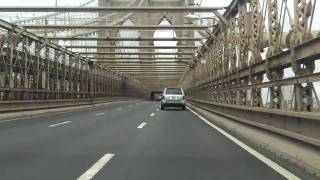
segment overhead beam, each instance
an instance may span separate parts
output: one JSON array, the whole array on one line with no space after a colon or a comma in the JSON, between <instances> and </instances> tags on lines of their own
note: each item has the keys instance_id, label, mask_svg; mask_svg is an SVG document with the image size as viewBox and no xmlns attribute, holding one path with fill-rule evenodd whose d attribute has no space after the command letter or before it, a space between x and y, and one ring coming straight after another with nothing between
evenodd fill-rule
<instances>
[{"instance_id":1,"label":"overhead beam","mask_svg":"<svg viewBox=\"0 0 320 180\"><path fill-rule=\"evenodd\" d=\"M141 73L145 75L149 73L158 72L155 70L142 70L144 71L139 70L135 71L137 70L118 70L120 71L116 70L120 73L125 74L140 74L138 73L142 74ZM169 70L161 73L166 74L174 73L179 74L180 74L184 71L182 70Z\"/></svg>"},{"instance_id":2,"label":"overhead beam","mask_svg":"<svg viewBox=\"0 0 320 180\"><path fill-rule=\"evenodd\" d=\"M175 58L169 57L171 58L163 57L156 57L158 58L152 57L88 57L89 59L106 60L190 60L193 58L191 57L173 57ZM133 62L140 62L138 61L130 61Z\"/></svg>"},{"instance_id":3,"label":"overhead beam","mask_svg":"<svg viewBox=\"0 0 320 180\"><path fill-rule=\"evenodd\" d=\"M162 81L166 80L164 81L170 80L174 81L175 80L179 81L180 77L175 78L171 77L136 77L136 79L142 82L150 80L155 81L153 80Z\"/></svg>"},{"instance_id":4,"label":"overhead beam","mask_svg":"<svg viewBox=\"0 0 320 180\"><path fill-rule=\"evenodd\" d=\"M123 73L128 74L136 74L136 76L139 75L137 76L142 75L147 75L145 74L150 75L180 75L184 72L183 71L179 72L160 72L162 71L158 72L153 71L151 72L135 72L127 73L123 72Z\"/></svg>"},{"instance_id":5,"label":"overhead beam","mask_svg":"<svg viewBox=\"0 0 320 180\"><path fill-rule=\"evenodd\" d=\"M159 70L174 69L185 69L185 67L177 67L173 66L169 67L155 67L157 66L151 67L143 67L145 66L139 67L132 67L129 66L125 67L109 67L109 68L121 70L127 69L132 70L139 70L144 69L142 70L150 69L155 70L159 69Z\"/></svg>"},{"instance_id":6,"label":"overhead beam","mask_svg":"<svg viewBox=\"0 0 320 180\"><path fill-rule=\"evenodd\" d=\"M76 29L94 29L113 30L206 30L210 27L207 26L201 25L151 25L139 25L134 26L124 25L19 25L22 27L26 29Z\"/></svg>"},{"instance_id":7,"label":"overhead beam","mask_svg":"<svg viewBox=\"0 0 320 180\"><path fill-rule=\"evenodd\" d=\"M171 68L161 69L153 68L155 69L148 68L140 69L136 69L126 68L120 69L116 68L118 69L113 68L113 69L118 71L121 72L125 71L128 72L126 71L135 72L161 72L159 71L164 72L179 72L184 71L184 68Z\"/></svg>"},{"instance_id":8,"label":"overhead beam","mask_svg":"<svg viewBox=\"0 0 320 180\"><path fill-rule=\"evenodd\" d=\"M180 78L179 76L165 75L159 76L161 75L154 76L156 75L149 76L151 75L144 75L140 76L136 76L136 78L140 80L141 79L152 79L150 78L157 79L180 79Z\"/></svg>"},{"instance_id":9,"label":"overhead beam","mask_svg":"<svg viewBox=\"0 0 320 180\"><path fill-rule=\"evenodd\" d=\"M79 52L79 54L84 55L193 55L196 53L192 52Z\"/></svg>"},{"instance_id":10,"label":"overhead beam","mask_svg":"<svg viewBox=\"0 0 320 180\"><path fill-rule=\"evenodd\" d=\"M130 65L111 65L107 67L112 68L184 68L188 66L184 65L178 64L176 65L161 65L163 64L155 65L144 65L146 64L140 65L132 65L128 64Z\"/></svg>"},{"instance_id":11,"label":"overhead beam","mask_svg":"<svg viewBox=\"0 0 320 180\"><path fill-rule=\"evenodd\" d=\"M97 63L108 64L119 64L117 63L125 64L123 63L128 64L187 64L190 62L182 61L138 61L134 62L130 61L96 61Z\"/></svg>"},{"instance_id":12,"label":"overhead beam","mask_svg":"<svg viewBox=\"0 0 320 180\"><path fill-rule=\"evenodd\" d=\"M1 6L0 8L0 12L82 12L80 13L87 12L104 12L102 13L111 12L121 12L142 13L154 13L165 12L176 13L207 12L211 12L214 10L221 10L226 8L221 6L219 7L170 7L166 6L160 7L127 7L119 6L97 7L80 7L60 6L56 7L50 6Z\"/></svg>"},{"instance_id":13,"label":"overhead beam","mask_svg":"<svg viewBox=\"0 0 320 180\"><path fill-rule=\"evenodd\" d=\"M195 49L199 47L195 46L65 46L65 48L72 49Z\"/></svg>"},{"instance_id":14,"label":"overhead beam","mask_svg":"<svg viewBox=\"0 0 320 180\"><path fill-rule=\"evenodd\" d=\"M161 71L163 73L171 73L175 72L177 73L184 72L184 69L114 69L112 70L117 70L117 71L122 73L135 72L145 72L143 73L150 72L159 72Z\"/></svg>"},{"instance_id":15,"label":"overhead beam","mask_svg":"<svg viewBox=\"0 0 320 180\"><path fill-rule=\"evenodd\" d=\"M169 81L167 80L172 81L177 81L175 80L179 81L179 78L174 78L176 79L170 78L158 78L154 77L150 78L146 77L148 78L135 78L137 79L141 82L144 83L142 82L148 81L152 81L157 80L158 82L161 81Z\"/></svg>"},{"instance_id":16,"label":"overhead beam","mask_svg":"<svg viewBox=\"0 0 320 180\"><path fill-rule=\"evenodd\" d=\"M131 74L135 76L146 76L144 75L153 76L180 76L183 74L180 72L136 72L134 73L124 73L127 74Z\"/></svg>"},{"instance_id":17,"label":"overhead beam","mask_svg":"<svg viewBox=\"0 0 320 180\"><path fill-rule=\"evenodd\" d=\"M45 37L46 39L53 40L73 41L200 41L206 38L191 38L185 37L167 38L162 38L144 37L131 37L133 38L127 37Z\"/></svg>"},{"instance_id":18,"label":"overhead beam","mask_svg":"<svg viewBox=\"0 0 320 180\"><path fill-rule=\"evenodd\" d=\"M169 78L165 79L161 79L161 78L156 81L153 80L155 79L150 79L152 78L148 79L138 79L141 81L145 83L147 83L152 84L150 83L155 84L159 83L157 82L164 84L162 83L173 82L177 83L178 82L178 78L172 79L173 78L169 79L171 78L167 79Z\"/></svg>"},{"instance_id":19,"label":"overhead beam","mask_svg":"<svg viewBox=\"0 0 320 180\"><path fill-rule=\"evenodd\" d=\"M179 82L175 80L173 81L166 80L162 81L159 81L155 82L151 80L147 80L149 81L143 81L144 84L148 86L153 85L163 85L176 84Z\"/></svg>"},{"instance_id":20,"label":"overhead beam","mask_svg":"<svg viewBox=\"0 0 320 180\"><path fill-rule=\"evenodd\" d=\"M159 81L159 83L155 82L144 82L145 85L150 87L150 86L154 87L155 86L173 86L178 84L179 83L174 81L166 82L168 81L164 81L160 83Z\"/></svg>"}]
</instances>

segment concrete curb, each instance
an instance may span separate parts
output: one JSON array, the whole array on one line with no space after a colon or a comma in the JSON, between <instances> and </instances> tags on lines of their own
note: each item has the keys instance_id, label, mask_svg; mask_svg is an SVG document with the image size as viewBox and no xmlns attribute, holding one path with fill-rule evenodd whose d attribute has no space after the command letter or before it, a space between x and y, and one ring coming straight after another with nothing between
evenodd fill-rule
<instances>
[{"instance_id":1,"label":"concrete curb","mask_svg":"<svg viewBox=\"0 0 320 180\"><path fill-rule=\"evenodd\" d=\"M29 118L36 117L47 116L55 114L59 114L64 113L79 111L84 109L88 109L98 107L115 105L123 103L133 102L139 100L129 100L127 101L121 100L117 101L111 101L102 103L87 105L78 105L65 107L53 108L44 109L36 110L20 111L16 112L0 113L0 122L11 121Z\"/></svg>"}]
</instances>

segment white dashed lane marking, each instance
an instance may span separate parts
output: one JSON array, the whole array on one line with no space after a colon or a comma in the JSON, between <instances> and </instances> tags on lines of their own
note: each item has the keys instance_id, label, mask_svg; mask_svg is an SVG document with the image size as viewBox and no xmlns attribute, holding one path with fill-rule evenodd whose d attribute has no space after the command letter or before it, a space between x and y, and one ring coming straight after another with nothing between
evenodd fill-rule
<instances>
[{"instance_id":1,"label":"white dashed lane marking","mask_svg":"<svg viewBox=\"0 0 320 180\"><path fill-rule=\"evenodd\" d=\"M82 175L76 180L91 180L105 165L116 155L114 154L106 154L101 158L92 166Z\"/></svg>"},{"instance_id":2,"label":"white dashed lane marking","mask_svg":"<svg viewBox=\"0 0 320 180\"><path fill-rule=\"evenodd\" d=\"M64 122L63 122L55 124L50 125L47 127L53 127L66 124L71 123L71 121L66 121Z\"/></svg>"},{"instance_id":3,"label":"white dashed lane marking","mask_svg":"<svg viewBox=\"0 0 320 180\"><path fill-rule=\"evenodd\" d=\"M141 129L148 123L144 122L143 122L136 128Z\"/></svg>"},{"instance_id":4,"label":"white dashed lane marking","mask_svg":"<svg viewBox=\"0 0 320 180\"><path fill-rule=\"evenodd\" d=\"M155 116L155 113L151 113L150 116L151 117Z\"/></svg>"},{"instance_id":5,"label":"white dashed lane marking","mask_svg":"<svg viewBox=\"0 0 320 180\"><path fill-rule=\"evenodd\" d=\"M95 115L97 115L98 116L106 114L104 113L99 113Z\"/></svg>"}]
</instances>

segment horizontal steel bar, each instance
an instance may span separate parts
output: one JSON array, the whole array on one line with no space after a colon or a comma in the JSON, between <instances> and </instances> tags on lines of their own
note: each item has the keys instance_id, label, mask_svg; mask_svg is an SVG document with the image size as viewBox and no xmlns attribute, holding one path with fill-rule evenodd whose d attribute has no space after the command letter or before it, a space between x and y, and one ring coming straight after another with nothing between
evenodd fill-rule
<instances>
[{"instance_id":1,"label":"horizontal steel bar","mask_svg":"<svg viewBox=\"0 0 320 180\"><path fill-rule=\"evenodd\" d=\"M177 77L182 75L182 73L148 73L150 72L146 73L139 73L141 72L133 74L132 74L129 76L134 77L149 76L155 77L159 76L157 77L164 77L162 76L169 77Z\"/></svg>"},{"instance_id":2,"label":"horizontal steel bar","mask_svg":"<svg viewBox=\"0 0 320 180\"><path fill-rule=\"evenodd\" d=\"M161 81L159 80L165 80L169 82L176 82L180 79L176 78L169 78L163 79L159 78L158 80L160 81L156 81L155 82L153 78L148 78L150 79L147 78L143 79L142 77L143 82L154 82L155 83L159 82L163 82L165 81Z\"/></svg>"},{"instance_id":3,"label":"horizontal steel bar","mask_svg":"<svg viewBox=\"0 0 320 180\"><path fill-rule=\"evenodd\" d=\"M55 40L74 41L199 41L206 38L191 38L185 37L167 38L162 38L144 37L44 37L47 39L51 40Z\"/></svg>"},{"instance_id":4,"label":"horizontal steel bar","mask_svg":"<svg viewBox=\"0 0 320 180\"><path fill-rule=\"evenodd\" d=\"M143 79L141 80L148 79L155 79L153 78L162 79L170 79L168 80L173 79L178 79L181 77L173 76L140 76L136 78L139 79Z\"/></svg>"},{"instance_id":5,"label":"horizontal steel bar","mask_svg":"<svg viewBox=\"0 0 320 180\"><path fill-rule=\"evenodd\" d=\"M230 87L229 90L240 90L258 88L265 88L275 86L285 86L295 84L305 83L314 82L320 81L320 73L315 73L313 74L307 74L305 75L288 78L271 81L261 83L257 84L244 85L235 87ZM223 88L214 90L217 92L225 91L225 89Z\"/></svg>"},{"instance_id":6,"label":"horizontal steel bar","mask_svg":"<svg viewBox=\"0 0 320 180\"><path fill-rule=\"evenodd\" d=\"M154 58L156 57L88 57L89 59L106 60L131 60L134 62L139 62L137 61L133 61L134 60L189 60L193 58L191 57L173 57L175 58L160 57Z\"/></svg>"},{"instance_id":7,"label":"horizontal steel bar","mask_svg":"<svg viewBox=\"0 0 320 180\"><path fill-rule=\"evenodd\" d=\"M118 71L124 74L130 75L131 74L145 74L152 73L155 71ZM165 72L160 72L163 74L178 74L176 75L180 74L179 75L184 71L169 71ZM158 73L160 73L159 71Z\"/></svg>"},{"instance_id":8,"label":"horizontal steel bar","mask_svg":"<svg viewBox=\"0 0 320 180\"><path fill-rule=\"evenodd\" d=\"M158 79L177 79L181 78L179 76L171 75L151 75L153 76L147 75L143 75L139 76L135 76L137 80L138 79L151 79L149 78Z\"/></svg>"},{"instance_id":9,"label":"horizontal steel bar","mask_svg":"<svg viewBox=\"0 0 320 180\"><path fill-rule=\"evenodd\" d=\"M178 81L170 81L166 80L162 81L159 81L159 83L155 82L150 80L151 81L143 81L143 85L144 83L145 85L150 87L151 86L159 86L161 85L164 86L162 85L166 86L170 86L177 85L178 83Z\"/></svg>"},{"instance_id":10,"label":"horizontal steel bar","mask_svg":"<svg viewBox=\"0 0 320 180\"><path fill-rule=\"evenodd\" d=\"M159 79L159 83L158 83L154 81L148 80L150 81L143 81L144 84L148 86L163 86L163 85L167 86L174 85L178 84L178 81L172 81L166 80L160 81Z\"/></svg>"},{"instance_id":11,"label":"horizontal steel bar","mask_svg":"<svg viewBox=\"0 0 320 180\"><path fill-rule=\"evenodd\" d=\"M196 53L192 52L79 52L79 54L84 55L92 54L93 55L192 55Z\"/></svg>"},{"instance_id":12,"label":"horizontal steel bar","mask_svg":"<svg viewBox=\"0 0 320 180\"><path fill-rule=\"evenodd\" d=\"M129 65L132 64L188 64L188 62L179 60L177 61L134 61L136 62L130 61L96 61L99 63L107 65L110 64L117 64L121 63L121 64L125 63Z\"/></svg>"},{"instance_id":13,"label":"horizontal steel bar","mask_svg":"<svg viewBox=\"0 0 320 180\"><path fill-rule=\"evenodd\" d=\"M141 68L139 69L144 68L152 68L150 69L157 68L185 68L188 66L184 65L158 65L153 66L147 65L148 66L144 65L127 65L123 66L107 66L112 69L115 68L113 69L129 68L134 68L132 69L137 68L135 69Z\"/></svg>"},{"instance_id":14,"label":"horizontal steel bar","mask_svg":"<svg viewBox=\"0 0 320 180\"><path fill-rule=\"evenodd\" d=\"M163 73L161 72L176 71L174 72L179 71L184 71L184 68L168 68L164 69L156 68L150 69L152 68L142 68L144 69L138 68L140 69L127 68L123 69L125 68L119 69L120 68L115 69L114 67L114 70L116 70L120 72L121 71L138 71L145 72L149 71L154 72L159 72Z\"/></svg>"},{"instance_id":15,"label":"horizontal steel bar","mask_svg":"<svg viewBox=\"0 0 320 180\"><path fill-rule=\"evenodd\" d=\"M150 75L181 75L183 72L184 71L180 72L158 72L153 71L149 72L133 72L129 73L123 72L123 73L128 74L132 74L143 75L147 75L145 74Z\"/></svg>"},{"instance_id":16,"label":"horizontal steel bar","mask_svg":"<svg viewBox=\"0 0 320 180\"><path fill-rule=\"evenodd\" d=\"M0 8L0 12L82 12L80 13L87 12L98 12L102 13L111 12L127 12L125 13L131 12L150 13L169 12L174 13L195 12L211 12L214 10L221 10L226 8L224 7L170 7L166 6L160 7L127 7L119 6L97 7L83 7L61 6L55 7L51 6L1 6Z\"/></svg>"},{"instance_id":17,"label":"horizontal steel bar","mask_svg":"<svg viewBox=\"0 0 320 180\"><path fill-rule=\"evenodd\" d=\"M195 49L199 47L197 46L65 46L65 48L71 49L69 48L76 49Z\"/></svg>"},{"instance_id":18,"label":"horizontal steel bar","mask_svg":"<svg viewBox=\"0 0 320 180\"><path fill-rule=\"evenodd\" d=\"M169 67L160 67L162 66L158 67L157 66L151 67L147 67L143 66L139 67L129 67L131 66L123 67L113 67L107 66L110 68L120 70L127 70L125 69L132 70L142 70L151 69L155 70L160 69L158 70L174 69L185 69L185 67L177 67L173 66Z\"/></svg>"},{"instance_id":19,"label":"horizontal steel bar","mask_svg":"<svg viewBox=\"0 0 320 180\"><path fill-rule=\"evenodd\" d=\"M177 77L163 77L159 76L161 77L155 76L139 76L141 77L137 77L137 79L142 80L152 80L156 79L163 80L171 80L169 79L174 80L178 80L181 78Z\"/></svg>"},{"instance_id":20,"label":"horizontal steel bar","mask_svg":"<svg viewBox=\"0 0 320 180\"><path fill-rule=\"evenodd\" d=\"M19 25L22 27L26 29L99 29L108 30L112 29L123 30L123 29L128 30L204 30L208 29L208 26L198 25L200 26L190 25L178 25L174 26L168 25L143 25L137 26L119 25Z\"/></svg>"}]
</instances>

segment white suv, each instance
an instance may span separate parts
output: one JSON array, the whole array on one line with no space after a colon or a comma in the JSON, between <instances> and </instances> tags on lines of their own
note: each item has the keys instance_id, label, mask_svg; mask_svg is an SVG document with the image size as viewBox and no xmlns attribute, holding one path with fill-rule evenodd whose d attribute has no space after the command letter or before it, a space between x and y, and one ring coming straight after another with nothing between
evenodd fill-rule
<instances>
[{"instance_id":1,"label":"white suv","mask_svg":"<svg viewBox=\"0 0 320 180\"><path fill-rule=\"evenodd\" d=\"M167 107L181 107L184 111L186 108L186 98L182 88L165 88L162 95L161 96L161 110L163 110Z\"/></svg>"}]
</instances>

